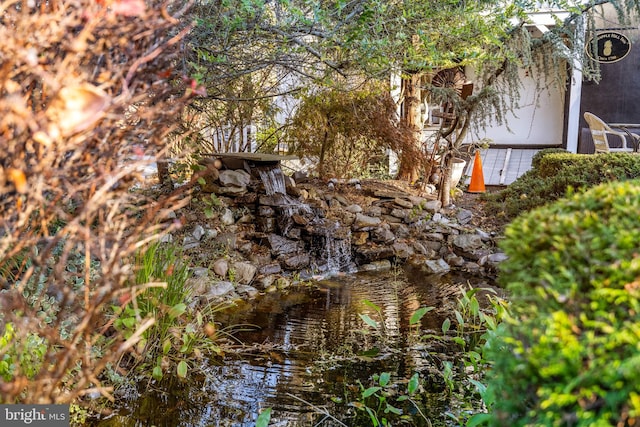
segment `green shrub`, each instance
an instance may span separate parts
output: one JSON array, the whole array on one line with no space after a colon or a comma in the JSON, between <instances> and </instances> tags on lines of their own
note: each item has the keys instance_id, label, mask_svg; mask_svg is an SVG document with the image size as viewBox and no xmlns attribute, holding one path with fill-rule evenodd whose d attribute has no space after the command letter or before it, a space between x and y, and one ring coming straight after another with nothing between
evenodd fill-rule
<instances>
[{"instance_id":1,"label":"green shrub","mask_svg":"<svg viewBox=\"0 0 640 427\"><path fill-rule=\"evenodd\" d=\"M558 149L546 149L536 154L532 160L532 168L501 192L485 194L487 212L495 215L502 214L507 219L512 219L522 213L556 200L567 195L571 191L582 191L604 182L627 180L640 177L640 156L621 153L615 153L599 155L587 155L558 152Z\"/></svg>"},{"instance_id":2,"label":"green shrub","mask_svg":"<svg viewBox=\"0 0 640 427\"><path fill-rule=\"evenodd\" d=\"M547 148L539 151L533 155L532 160L532 168L536 170L539 166L542 158L550 154L569 153L566 149L560 148Z\"/></svg>"},{"instance_id":3,"label":"green shrub","mask_svg":"<svg viewBox=\"0 0 640 427\"><path fill-rule=\"evenodd\" d=\"M493 425L606 426L634 425L640 417L640 231L640 180L599 185L587 191L520 216L506 230L502 248L510 258L501 265L499 282L511 292L511 317L501 325L501 337L490 340L486 349L495 367L488 373L489 387L496 396L491 417Z\"/></svg>"}]
</instances>

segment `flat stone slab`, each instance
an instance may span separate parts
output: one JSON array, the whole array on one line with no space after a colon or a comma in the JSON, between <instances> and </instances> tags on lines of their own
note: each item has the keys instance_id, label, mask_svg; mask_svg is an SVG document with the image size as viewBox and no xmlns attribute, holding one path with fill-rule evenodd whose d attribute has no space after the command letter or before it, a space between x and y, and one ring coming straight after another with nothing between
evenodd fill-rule
<instances>
[{"instance_id":1,"label":"flat stone slab","mask_svg":"<svg viewBox=\"0 0 640 427\"><path fill-rule=\"evenodd\" d=\"M298 159L298 156L292 155L282 155L266 153L235 152L231 153L212 153L204 155L208 157L230 158L237 159L248 160L256 162L276 162L286 160L294 160Z\"/></svg>"}]
</instances>

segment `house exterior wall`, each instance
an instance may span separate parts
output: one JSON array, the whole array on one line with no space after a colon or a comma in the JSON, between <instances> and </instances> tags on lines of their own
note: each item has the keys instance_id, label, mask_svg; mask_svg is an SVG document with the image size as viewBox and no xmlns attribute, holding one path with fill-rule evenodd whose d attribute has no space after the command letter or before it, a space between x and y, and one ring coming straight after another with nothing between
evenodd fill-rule
<instances>
[{"instance_id":1,"label":"house exterior wall","mask_svg":"<svg viewBox=\"0 0 640 427\"><path fill-rule=\"evenodd\" d=\"M469 136L470 140L478 140L482 138L487 138L491 140L491 145L515 147L537 147L558 146L563 144L564 106L565 100L564 91L556 87L551 86L540 91L536 91L536 82L533 77L526 74L525 70L520 70L520 78L523 84L519 106L516 110L505 115L506 124L500 125L496 124L489 127L483 132L474 133ZM473 79L472 71L467 73Z\"/></svg>"}]
</instances>

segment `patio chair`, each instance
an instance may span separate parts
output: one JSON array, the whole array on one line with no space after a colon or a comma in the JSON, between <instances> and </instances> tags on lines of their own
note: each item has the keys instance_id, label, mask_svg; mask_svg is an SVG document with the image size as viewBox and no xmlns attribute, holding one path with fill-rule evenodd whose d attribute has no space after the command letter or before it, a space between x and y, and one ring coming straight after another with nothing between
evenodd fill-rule
<instances>
[{"instance_id":1,"label":"patio chair","mask_svg":"<svg viewBox=\"0 0 640 427\"><path fill-rule=\"evenodd\" d=\"M633 152L640 136L627 132L617 131L613 129L597 116L589 112L585 112L584 117L590 129L595 148L595 153L622 152ZM610 135L616 135L622 142L622 148L614 148L610 147L608 137Z\"/></svg>"}]
</instances>

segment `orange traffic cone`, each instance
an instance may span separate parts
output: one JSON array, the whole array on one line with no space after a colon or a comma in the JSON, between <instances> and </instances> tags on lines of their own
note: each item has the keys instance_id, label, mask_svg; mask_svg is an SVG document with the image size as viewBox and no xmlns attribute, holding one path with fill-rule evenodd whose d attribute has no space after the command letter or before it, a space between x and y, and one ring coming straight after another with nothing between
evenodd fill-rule
<instances>
[{"instance_id":1,"label":"orange traffic cone","mask_svg":"<svg viewBox=\"0 0 640 427\"><path fill-rule=\"evenodd\" d=\"M471 193L483 193L486 191L484 181L482 162L479 151L476 151L470 183L467 191Z\"/></svg>"}]
</instances>

